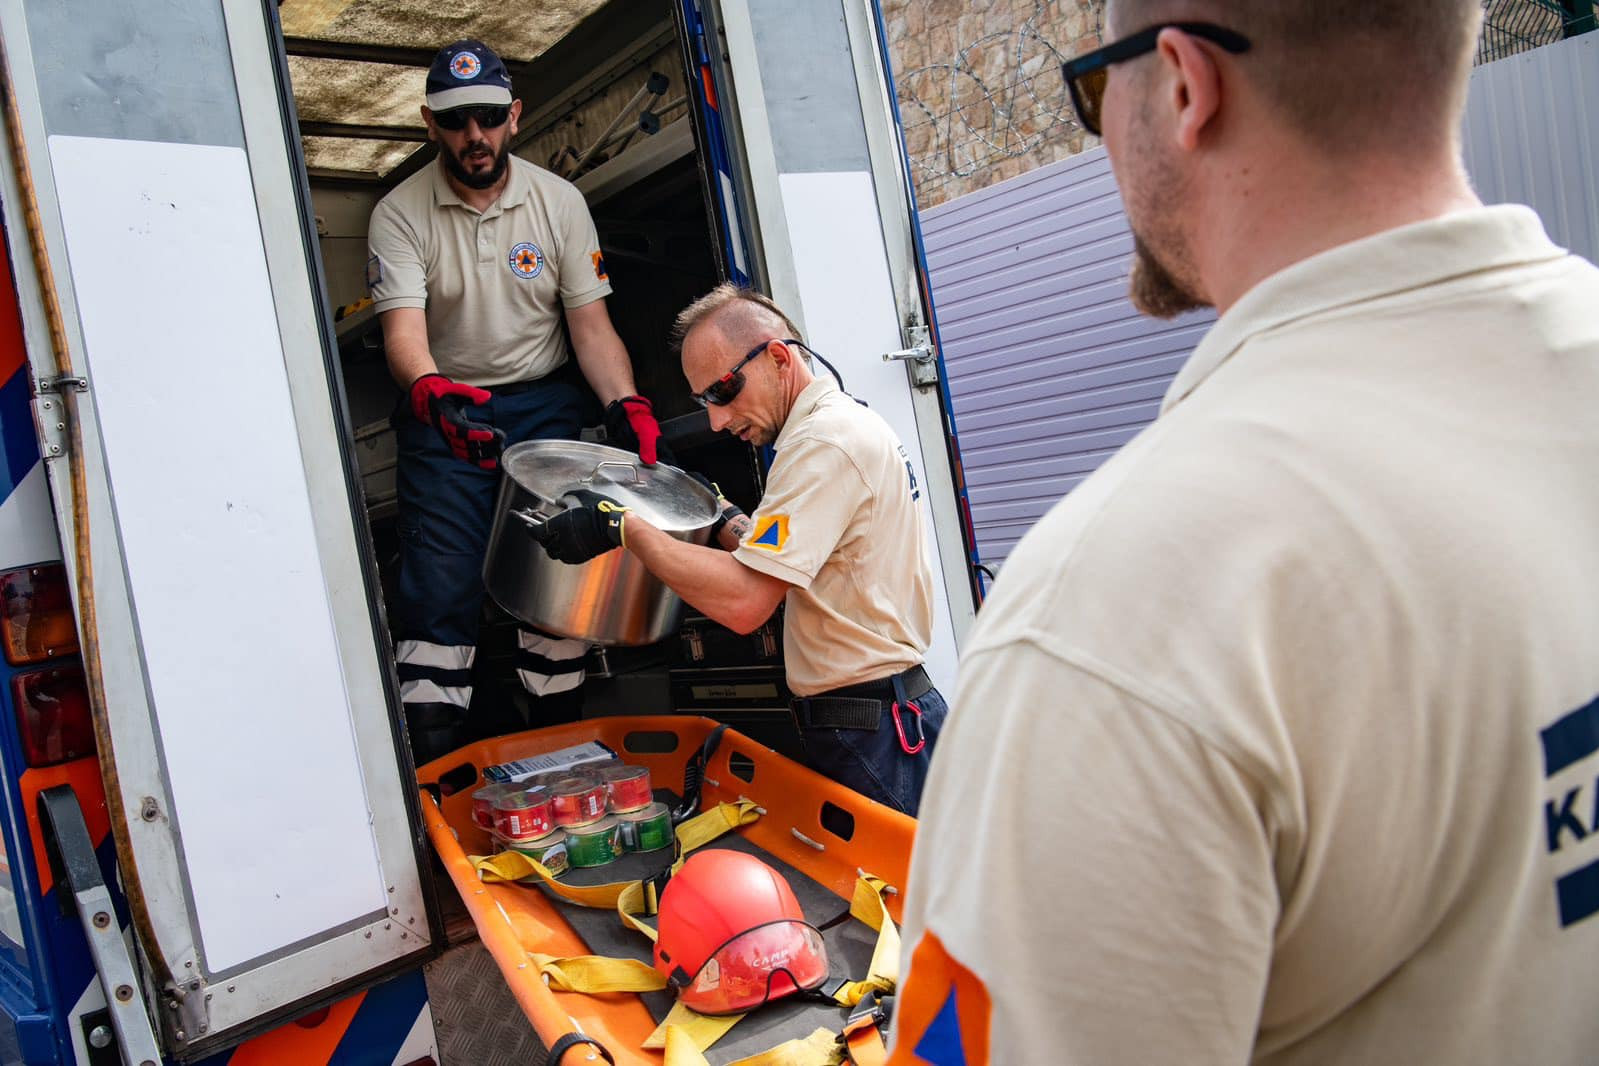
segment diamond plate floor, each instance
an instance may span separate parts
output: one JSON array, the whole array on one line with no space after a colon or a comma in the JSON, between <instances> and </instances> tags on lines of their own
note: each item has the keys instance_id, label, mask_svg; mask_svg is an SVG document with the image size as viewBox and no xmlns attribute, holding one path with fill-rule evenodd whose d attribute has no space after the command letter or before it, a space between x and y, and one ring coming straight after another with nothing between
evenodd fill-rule
<instances>
[{"instance_id":1,"label":"diamond plate floor","mask_svg":"<svg viewBox=\"0 0 1599 1066\"><path fill-rule=\"evenodd\" d=\"M476 939L454 945L424 969L442 1066L527 1066L544 1063L546 1050L512 995L490 954Z\"/></svg>"}]
</instances>

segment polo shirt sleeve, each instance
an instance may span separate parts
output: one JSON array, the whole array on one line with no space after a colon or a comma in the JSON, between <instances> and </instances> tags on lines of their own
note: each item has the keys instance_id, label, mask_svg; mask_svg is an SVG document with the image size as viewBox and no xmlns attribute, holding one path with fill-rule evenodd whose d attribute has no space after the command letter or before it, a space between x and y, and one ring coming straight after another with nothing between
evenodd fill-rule
<instances>
[{"instance_id":1,"label":"polo shirt sleeve","mask_svg":"<svg viewBox=\"0 0 1599 1066\"><path fill-rule=\"evenodd\" d=\"M580 307L609 295L612 291L592 217L581 194L575 187L567 186L560 201L558 261L560 293L565 308Z\"/></svg>"},{"instance_id":2,"label":"polo shirt sleeve","mask_svg":"<svg viewBox=\"0 0 1599 1066\"><path fill-rule=\"evenodd\" d=\"M1259 785L1237 762L1174 717L1036 641L1015 638L968 651L921 806L906 900L892 1062L1034 1063L1179 1062L1196 1066L1233 1066L1250 1061L1279 915L1272 828Z\"/></svg>"},{"instance_id":3,"label":"polo shirt sleeve","mask_svg":"<svg viewBox=\"0 0 1599 1066\"><path fill-rule=\"evenodd\" d=\"M413 228L390 203L383 201L376 206L370 219L368 241L367 285L377 313L404 307L425 308L427 302L426 271L420 242Z\"/></svg>"},{"instance_id":4,"label":"polo shirt sleeve","mask_svg":"<svg viewBox=\"0 0 1599 1066\"><path fill-rule=\"evenodd\" d=\"M751 531L733 553L742 564L801 588L807 588L839 545L855 515L872 502L866 480L845 451L830 441L817 439L796 442L784 447L770 473L766 491L752 516Z\"/></svg>"}]
</instances>

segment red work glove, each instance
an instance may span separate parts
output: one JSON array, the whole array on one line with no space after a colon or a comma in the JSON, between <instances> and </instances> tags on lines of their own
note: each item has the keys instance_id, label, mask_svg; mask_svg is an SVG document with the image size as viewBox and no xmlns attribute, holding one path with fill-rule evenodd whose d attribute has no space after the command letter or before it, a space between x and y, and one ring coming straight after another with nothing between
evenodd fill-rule
<instances>
[{"instance_id":1,"label":"red work glove","mask_svg":"<svg viewBox=\"0 0 1599 1066\"><path fill-rule=\"evenodd\" d=\"M444 439L455 456L486 470L495 470L506 439L503 431L466 417L466 406L486 404L493 396L486 390L453 381L438 373L430 373L416 379L409 389L409 401L413 416L422 423L433 426Z\"/></svg>"},{"instance_id":2,"label":"red work glove","mask_svg":"<svg viewBox=\"0 0 1599 1066\"><path fill-rule=\"evenodd\" d=\"M612 402L605 408L604 421L608 438L615 446L635 449L644 463L652 466L659 461L671 463L674 458L670 450L661 440L661 429L653 413L652 403L646 398L635 394Z\"/></svg>"}]
</instances>

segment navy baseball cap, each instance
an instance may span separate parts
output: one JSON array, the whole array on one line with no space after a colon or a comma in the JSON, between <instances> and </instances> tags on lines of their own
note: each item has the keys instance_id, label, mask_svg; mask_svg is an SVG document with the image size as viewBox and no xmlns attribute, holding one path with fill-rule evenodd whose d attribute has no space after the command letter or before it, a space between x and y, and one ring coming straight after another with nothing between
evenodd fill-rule
<instances>
[{"instance_id":1,"label":"navy baseball cap","mask_svg":"<svg viewBox=\"0 0 1599 1066\"><path fill-rule=\"evenodd\" d=\"M438 52L431 66L426 80L425 105L435 112L473 105L508 106L512 103L511 80L501 59L494 51L478 41L467 39L448 44Z\"/></svg>"}]
</instances>

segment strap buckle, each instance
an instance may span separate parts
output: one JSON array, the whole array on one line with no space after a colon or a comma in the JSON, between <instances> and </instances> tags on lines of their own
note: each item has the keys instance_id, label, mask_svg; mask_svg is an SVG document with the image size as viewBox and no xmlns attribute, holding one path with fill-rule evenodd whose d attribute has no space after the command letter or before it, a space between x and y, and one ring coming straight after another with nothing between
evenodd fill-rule
<instances>
[{"instance_id":1,"label":"strap buckle","mask_svg":"<svg viewBox=\"0 0 1599 1066\"><path fill-rule=\"evenodd\" d=\"M901 749L907 755L916 755L926 747L926 739L922 721L922 712L918 704L909 700L901 701L895 700L890 709L890 713ZM910 732L914 734L914 744L909 738L902 712L902 708L911 712L911 721L913 728Z\"/></svg>"}]
</instances>

